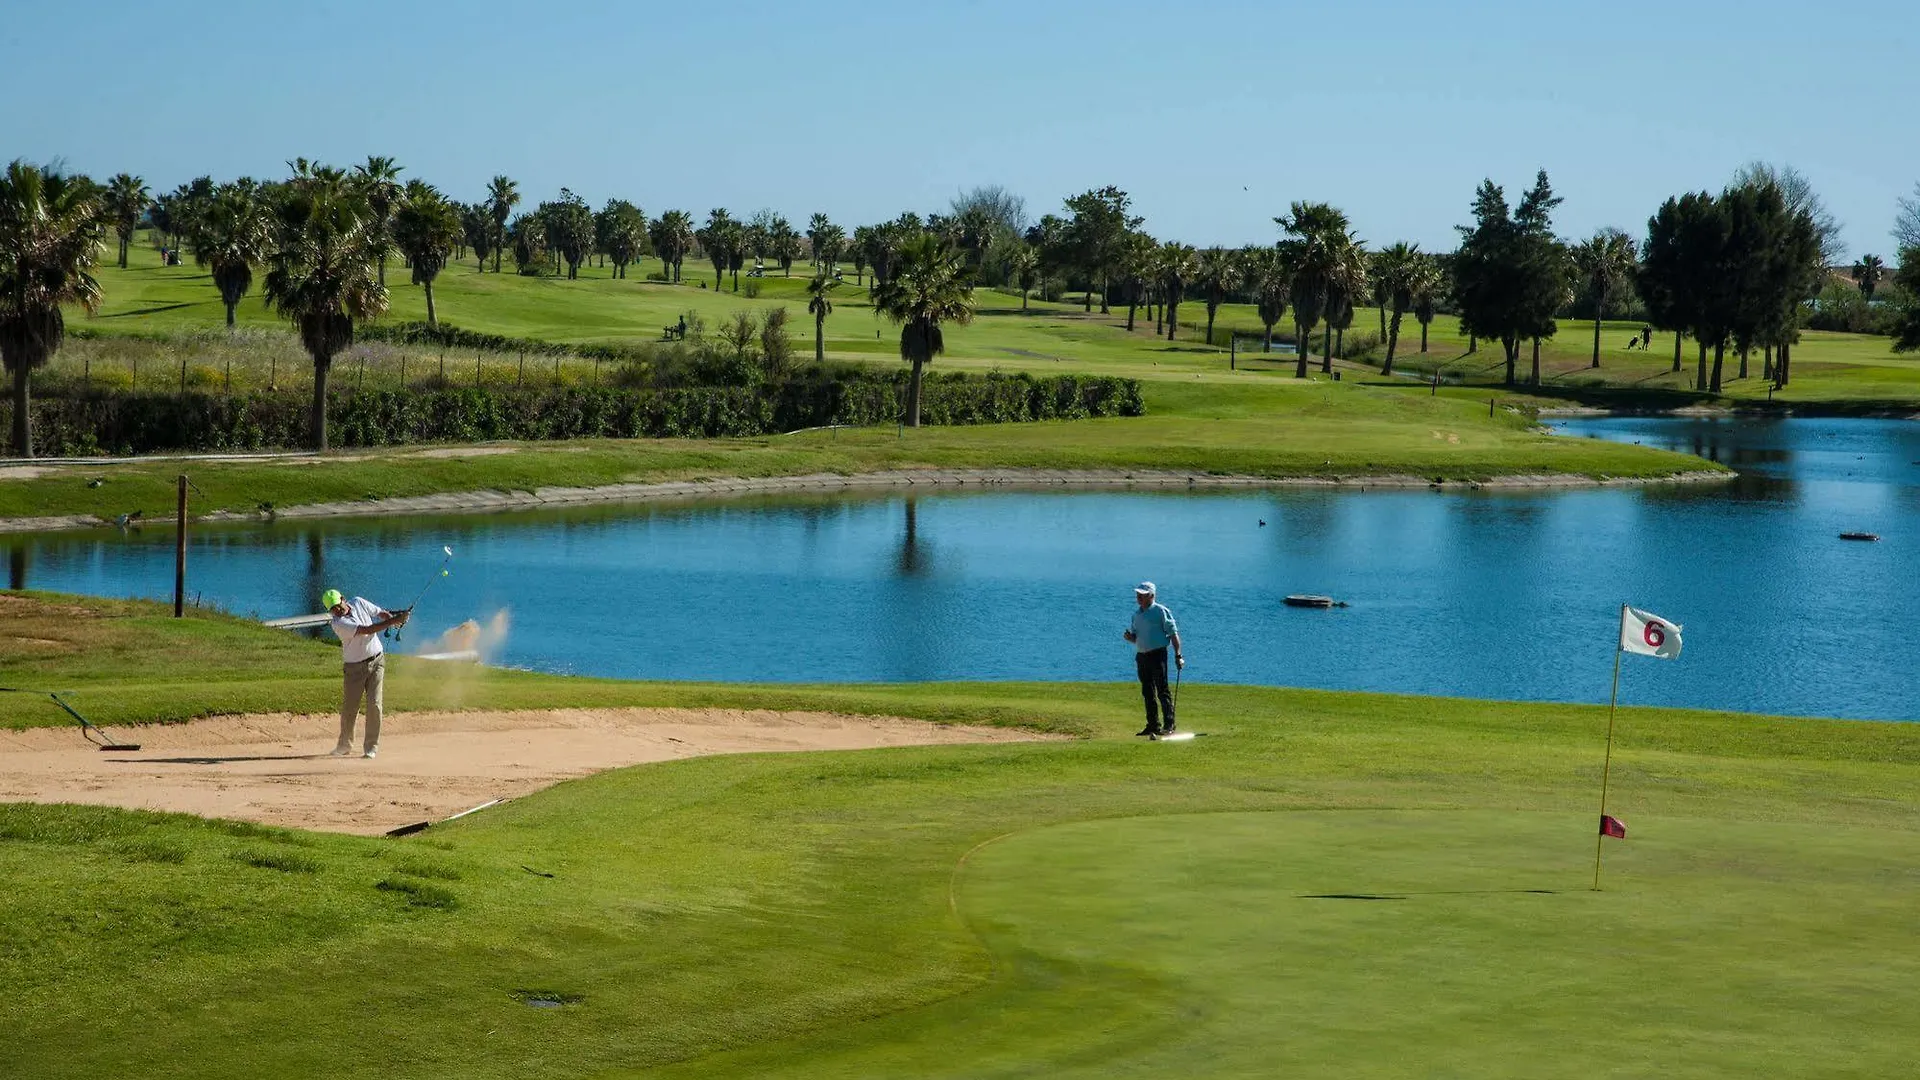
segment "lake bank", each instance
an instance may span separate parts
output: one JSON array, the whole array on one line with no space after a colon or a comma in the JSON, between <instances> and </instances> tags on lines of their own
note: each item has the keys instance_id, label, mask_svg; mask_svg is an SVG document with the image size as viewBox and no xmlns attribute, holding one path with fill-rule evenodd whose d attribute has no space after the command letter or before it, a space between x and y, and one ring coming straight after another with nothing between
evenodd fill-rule
<instances>
[{"instance_id":1,"label":"lake bank","mask_svg":"<svg viewBox=\"0 0 1920 1080\"><path fill-rule=\"evenodd\" d=\"M819 473L769 477L735 477L526 490L487 490L303 505L244 513L222 511L192 516L195 522L271 521L281 519L494 512L599 503L671 501L785 493L820 493L923 488L930 490L1152 490L1367 489L1516 490L1716 483L1731 480L1730 472L1700 469L1649 477L1522 474L1466 479L1393 475L1267 477L1139 470L925 469L853 474ZM28 533L107 527L116 522L85 514L0 519L0 533ZM171 518L142 519L144 525L169 526Z\"/></svg>"}]
</instances>

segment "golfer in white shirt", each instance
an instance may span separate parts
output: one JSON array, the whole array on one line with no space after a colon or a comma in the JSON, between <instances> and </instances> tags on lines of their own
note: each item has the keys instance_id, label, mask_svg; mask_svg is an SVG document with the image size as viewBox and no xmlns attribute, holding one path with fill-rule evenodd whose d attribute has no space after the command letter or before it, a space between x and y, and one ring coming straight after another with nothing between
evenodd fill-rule
<instances>
[{"instance_id":1,"label":"golfer in white shirt","mask_svg":"<svg viewBox=\"0 0 1920 1080\"><path fill-rule=\"evenodd\" d=\"M383 715L384 651L380 635L384 630L405 625L409 612L389 612L360 597L345 599L339 591L329 589L320 598L331 616L331 628L342 644L344 683L338 742L331 752L332 757L350 755L355 724L363 695L366 703L366 720L362 756L369 759L376 757Z\"/></svg>"}]
</instances>

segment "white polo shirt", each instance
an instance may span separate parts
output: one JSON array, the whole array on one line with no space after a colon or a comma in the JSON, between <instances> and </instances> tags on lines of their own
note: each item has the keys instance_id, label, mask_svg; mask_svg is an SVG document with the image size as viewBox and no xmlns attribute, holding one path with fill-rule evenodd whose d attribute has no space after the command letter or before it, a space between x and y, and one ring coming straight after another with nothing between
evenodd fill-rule
<instances>
[{"instance_id":1,"label":"white polo shirt","mask_svg":"<svg viewBox=\"0 0 1920 1080\"><path fill-rule=\"evenodd\" d=\"M356 596L346 602L349 609L348 615L332 617L331 622L332 630L342 643L343 663L360 663L384 653L380 634L361 634L356 632L357 628L375 625L382 620L381 609L363 598Z\"/></svg>"}]
</instances>

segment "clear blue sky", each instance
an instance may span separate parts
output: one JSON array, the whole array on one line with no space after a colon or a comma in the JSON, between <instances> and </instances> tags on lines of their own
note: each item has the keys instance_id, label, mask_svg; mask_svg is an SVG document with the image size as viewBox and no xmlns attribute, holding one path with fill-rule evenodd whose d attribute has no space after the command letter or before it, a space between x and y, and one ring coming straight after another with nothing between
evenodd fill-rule
<instances>
[{"instance_id":1,"label":"clear blue sky","mask_svg":"<svg viewBox=\"0 0 1920 1080\"><path fill-rule=\"evenodd\" d=\"M290 6L94 0L83 20L52 4L14 5L0 21L0 159L58 160L96 176L131 170L164 189L197 175L277 177L296 154L342 164L385 153L461 200L477 198L490 175L508 173L534 202L569 186L595 204L618 194L648 211L774 208L798 222L817 209L848 225L942 207L962 187L996 182L1024 196L1034 217L1078 191L1113 183L1131 192L1150 233L1198 244L1266 242L1290 199L1324 199L1348 209L1366 240L1449 247L1481 177L1520 189L1544 166L1565 199L1556 223L1567 236L1614 224L1638 235L1661 198L1684 189L1719 188L1738 165L1755 158L1799 167L1843 223L1851 254L1888 251L1895 202L1920 180L1920 20L1910 0L1867 0L1825 7L1772 0L1627 0L1608 4L1373 2L1315 5L1244 2L1057 4L1038 2L671 3L321 0Z\"/></svg>"}]
</instances>

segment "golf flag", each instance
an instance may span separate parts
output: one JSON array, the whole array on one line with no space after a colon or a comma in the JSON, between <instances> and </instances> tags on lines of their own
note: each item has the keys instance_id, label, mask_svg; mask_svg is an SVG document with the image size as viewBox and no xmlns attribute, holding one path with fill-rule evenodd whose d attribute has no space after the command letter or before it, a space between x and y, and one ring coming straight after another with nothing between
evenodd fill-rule
<instances>
[{"instance_id":1,"label":"golf flag","mask_svg":"<svg viewBox=\"0 0 1920 1080\"><path fill-rule=\"evenodd\" d=\"M1627 834L1624 824L1610 815L1602 814L1600 820L1600 835L1624 839Z\"/></svg>"},{"instance_id":2,"label":"golf flag","mask_svg":"<svg viewBox=\"0 0 1920 1080\"><path fill-rule=\"evenodd\" d=\"M1625 652L1671 659L1678 658L1682 650L1681 627L1650 613L1623 605L1619 648Z\"/></svg>"}]
</instances>

